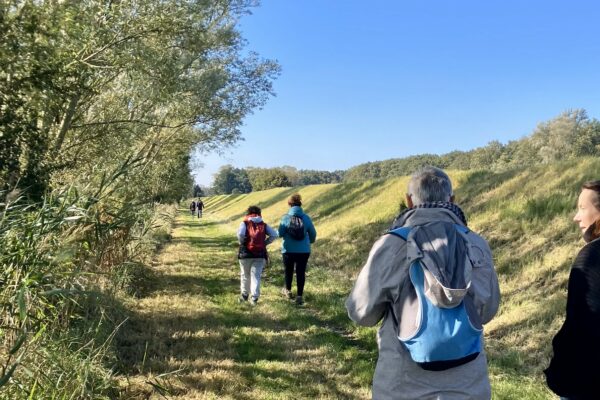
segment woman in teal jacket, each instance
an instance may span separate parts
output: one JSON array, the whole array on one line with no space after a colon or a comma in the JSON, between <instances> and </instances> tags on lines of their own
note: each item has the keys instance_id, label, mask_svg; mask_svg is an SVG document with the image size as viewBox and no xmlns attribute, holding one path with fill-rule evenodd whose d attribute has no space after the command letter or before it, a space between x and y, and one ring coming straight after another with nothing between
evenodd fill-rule
<instances>
[{"instance_id":1,"label":"woman in teal jacket","mask_svg":"<svg viewBox=\"0 0 600 400\"><path fill-rule=\"evenodd\" d=\"M282 254L285 271L285 286L282 293L289 299L293 298L291 290L294 270L296 271L297 291L296 304L303 305L303 293L305 282L305 276L307 263L311 252L311 244L315 242L317 233L310 217L301 209L302 201L300 194L295 193L288 200L288 204L290 208L288 213L282 217L279 227L279 236L283 238L282 249Z\"/></svg>"}]
</instances>

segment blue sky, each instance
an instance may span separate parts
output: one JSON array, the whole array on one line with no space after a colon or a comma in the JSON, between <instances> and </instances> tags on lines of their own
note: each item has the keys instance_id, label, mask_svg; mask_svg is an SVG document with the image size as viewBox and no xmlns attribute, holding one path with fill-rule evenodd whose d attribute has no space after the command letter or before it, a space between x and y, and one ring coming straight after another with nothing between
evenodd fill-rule
<instances>
[{"instance_id":1,"label":"blue sky","mask_svg":"<svg viewBox=\"0 0 600 400\"><path fill-rule=\"evenodd\" d=\"M291 165L301 169L335 170L348 168L361 163L425 153L443 154L455 150L469 150L497 139L504 143L530 134L538 124L572 108L584 108L592 118L600 117L600 1L521 1L365 0L262 0L261 5L241 20L240 28L248 42L247 48L258 52L262 57L277 60L283 69L274 86L277 96L270 99L264 108L247 117L241 129L245 140L222 154L196 155L205 166L194 171L198 184L209 185L215 172L223 165L267 167Z\"/></svg>"}]
</instances>

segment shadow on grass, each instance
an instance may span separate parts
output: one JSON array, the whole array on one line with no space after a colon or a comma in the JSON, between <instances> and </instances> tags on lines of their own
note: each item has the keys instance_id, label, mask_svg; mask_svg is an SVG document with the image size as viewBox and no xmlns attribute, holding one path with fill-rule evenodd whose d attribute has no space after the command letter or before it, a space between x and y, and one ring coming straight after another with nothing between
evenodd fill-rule
<instances>
[{"instance_id":1,"label":"shadow on grass","mask_svg":"<svg viewBox=\"0 0 600 400\"><path fill-rule=\"evenodd\" d=\"M205 218L199 219L194 219L192 220L190 216L190 219L186 218L187 219L183 221L179 221L173 224L174 229L175 228L190 228L209 227L214 226L218 224L219 223L214 221L203 219Z\"/></svg>"},{"instance_id":2,"label":"shadow on grass","mask_svg":"<svg viewBox=\"0 0 600 400\"><path fill-rule=\"evenodd\" d=\"M342 270L349 274L355 272L366 260L370 250L376 240L388 231L391 225L392 220L382 220L358 226L324 239L318 239L313 248L313 252L309 264L331 270Z\"/></svg>"},{"instance_id":3,"label":"shadow on grass","mask_svg":"<svg viewBox=\"0 0 600 400\"><path fill-rule=\"evenodd\" d=\"M197 295L213 297L232 293L232 287L239 285L239 279L235 278L228 279L220 276L214 277L210 277L198 276L194 274L179 274L175 275L163 274L161 277L161 289L159 290L161 294L176 295Z\"/></svg>"},{"instance_id":4,"label":"shadow on grass","mask_svg":"<svg viewBox=\"0 0 600 400\"><path fill-rule=\"evenodd\" d=\"M255 204L262 209L265 209L271 206L281 202L285 202L290 195L297 192L302 189L299 187L293 187L277 193L270 197L260 201ZM240 220L246 215L246 207L244 207L239 213L234 215L229 218L229 221L233 221Z\"/></svg>"},{"instance_id":5,"label":"shadow on grass","mask_svg":"<svg viewBox=\"0 0 600 400\"><path fill-rule=\"evenodd\" d=\"M288 312L283 312L280 318L260 311L261 304L254 309L248 304L236 304L231 311L220 307L197 312L192 316L181 315L174 312L167 314L155 314L141 313L131 315L130 320L117 339L123 371L138 370L144 359L157 361L169 359L194 361L202 357L207 359L220 360L226 355L238 361L253 363L262 360L282 360L295 359L299 356L292 354L298 349L308 349L317 345L330 343L333 333L325 329L321 333L308 336L305 332L309 327L323 327L327 323L309 310L298 309L290 304ZM231 288L219 289L213 287L211 293L222 294L236 293ZM350 338L337 337L335 341L342 344L355 343ZM166 363L160 372L167 372L171 367ZM150 344L145 350L146 342Z\"/></svg>"},{"instance_id":6,"label":"shadow on grass","mask_svg":"<svg viewBox=\"0 0 600 400\"><path fill-rule=\"evenodd\" d=\"M238 269L233 246L237 246L235 238L217 233L212 223L203 230L191 232L179 231L178 235L164 251L182 251L182 257L172 256L163 257L157 278L152 280L152 289L142 301L146 302L143 307L129 310L129 320L115 336L119 374L144 376L176 373L164 383L172 395L186 395L192 390L213 394L218 397L255 398L254 390L264 393L280 393L299 398L356 398L348 388L363 390L368 383L355 379L331 379L331 374L354 375L352 363L341 364L335 361L327 369L316 368L320 360L335 360L339 352L357 346L357 342L327 326L337 322L329 313L321 314L310 308L298 308L282 299L252 307L247 304L238 304L235 298L239 286ZM275 283L279 288L282 284L283 273L279 262L265 270L263 285ZM123 396L145 396L152 392L145 386L131 385ZM374 354L362 350L354 361L369 366ZM334 299L315 294L312 298L315 306ZM334 303L342 301L343 293L336 293ZM189 228L185 221L178 226ZM188 243L188 248L177 245ZM193 259L197 256L198 265Z\"/></svg>"},{"instance_id":7,"label":"shadow on grass","mask_svg":"<svg viewBox=\"0 0 600 400\"><path fill-rule=\"evenodd\" d=\"M233 204L243 199L248 194L231 194L226 197L214 205L211 205L210 212L214 212L218 213L221 210L232 205Z\"/></svg>"},{"instance_id":8,"label":"shadow on grass","mask_svg":"<svg viewBox=\"0 0 600 400\"><path fill-rule=\"evenodd\" d=\"M330 218L336 215L338 212L345 211L348 204L359 205L369 200L375 190L379 188L385 181L383 180L372 180L364 182L353 182L335 186L321 194L318 198L313 201L307 206L306 211L316 220L323 218Z\"/></svg>"}]
</instances>

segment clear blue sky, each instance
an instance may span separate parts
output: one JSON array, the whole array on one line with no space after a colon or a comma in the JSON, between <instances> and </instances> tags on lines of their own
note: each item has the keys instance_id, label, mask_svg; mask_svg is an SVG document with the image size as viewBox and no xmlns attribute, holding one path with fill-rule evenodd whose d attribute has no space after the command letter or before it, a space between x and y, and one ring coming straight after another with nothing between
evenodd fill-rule
<instances>
[{"instance_id":1,"label":"clear blue sky","mask_svg":"<svg viewBox=\"0 0 600 400\"><path fill-rule=\"evenodd\" d=\"M248 42L247 48L280 63L283 72L273 85L278 96L270 98L265 107L246 118L242 131L245 141L221 155L199 155L204 168L195 170L197 182L208 186L221 165L268 167L291 165L301 169L335 170L348 168L361 163L425 153L443 154L455 150L469 150L495 140L506 142L530 134L538 124L572 108L585 108L591 117L600 119L600 2L577 0L491 1L361 0L262 0L262 4L241 20L240 28Z\"/></svg>"}]
</instances>

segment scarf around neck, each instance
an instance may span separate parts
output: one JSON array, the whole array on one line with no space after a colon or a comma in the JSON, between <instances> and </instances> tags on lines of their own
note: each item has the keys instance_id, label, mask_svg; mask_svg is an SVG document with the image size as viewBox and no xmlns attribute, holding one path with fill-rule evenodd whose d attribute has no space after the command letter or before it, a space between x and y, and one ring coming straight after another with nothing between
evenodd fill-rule
<instances>
[{"instance_id":1,"label":"scarf around neck","mask_svg":"<svg viewBox=\"0 0 600 400\"><path fill-rule=\"evenodd\" d=\"M407 213L416 209L431 208L441 208L446 209L452 212L462 221L465 226L467 226L467 221L466 217L464 213L460 207L454 203L450 202L436 201L438 202L428 202L419 204L412 207L404 210L396 217L394 221L394 226L399 219L400 219Z\"/></svg>"}]
</instances>

